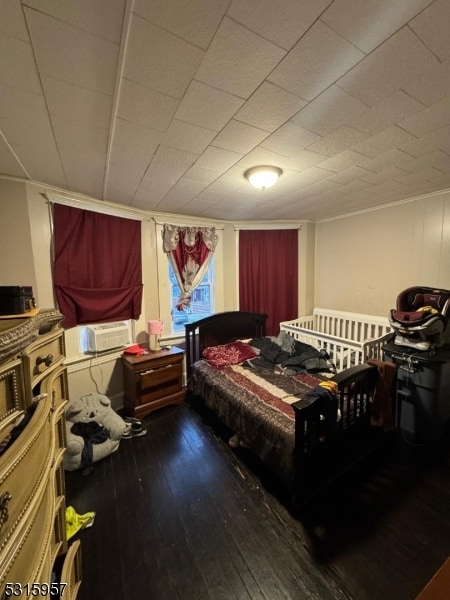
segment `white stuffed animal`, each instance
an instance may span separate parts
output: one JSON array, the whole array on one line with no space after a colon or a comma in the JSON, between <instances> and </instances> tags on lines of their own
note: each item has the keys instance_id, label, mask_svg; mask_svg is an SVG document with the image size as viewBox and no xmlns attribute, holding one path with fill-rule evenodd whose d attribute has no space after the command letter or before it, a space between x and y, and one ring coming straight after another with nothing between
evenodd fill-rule
<instances>
[{"instance_id":1,"label":"white stuffed animal","mask_svg":"<svg viewBox=\"0 0 450 600\"><path fill-rule=\"evenodd\" d=\"M71 471L83 468L88 472L93 463L107 456L117 450L122 436L127 428L127 424L112 408L110 399L104 395L96 393L89 393L69 402L65 409L67 445L63 463L66 470Z\"/></svg>"}]
</instances>

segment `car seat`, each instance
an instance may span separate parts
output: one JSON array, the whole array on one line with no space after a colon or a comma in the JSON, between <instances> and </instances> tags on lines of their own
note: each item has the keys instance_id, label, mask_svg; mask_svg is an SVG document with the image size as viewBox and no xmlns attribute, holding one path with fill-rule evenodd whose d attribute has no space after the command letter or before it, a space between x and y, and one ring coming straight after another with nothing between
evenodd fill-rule
<instances>
[{"instance_id":1,"label":"car seat","mask_svg":"<svg viewBox=\"0 0 450 600\"><path fill-rule=\"evenodd\" d=\"M450 343L450 329L449 325L450 309L450 290L445 290L427 287L416 286L405 289L398 295L396 309L391 309L389 316L390 323L395 332L394 343L398 345L403 345L426 351L433 351Z\"/></svg>"}]
</instances>

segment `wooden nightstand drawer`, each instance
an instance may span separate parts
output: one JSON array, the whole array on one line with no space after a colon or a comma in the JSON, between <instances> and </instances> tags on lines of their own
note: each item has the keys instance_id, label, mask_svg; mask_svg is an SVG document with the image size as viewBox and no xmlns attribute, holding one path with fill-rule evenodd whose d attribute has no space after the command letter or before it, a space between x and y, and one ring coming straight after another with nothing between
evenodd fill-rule
<instances>
[{"instance_id":1,"label":"wooden nightstand drawer","mask_svg":"<svg viewBox=\"0 0 450 600\"><path fill-rule=\"evenodd\" d=\"M140 417L144 416L156 409L169 404L184 402L184 394L182 386L182 380L184 352L178 348L174 347L170 349L139 356L123 355L124 389L125 393L124 402L127 413L133 416Z\"/></svg>"},{"instance_id":2,"label":"wooden nightstand drawer","mask_svg":"<svg viewBox=\"0 0 450 600\"><path fill-rule=\"evenodd\" d=\"M143 393L152 388L157 388L174 382L180 384L181 382L182 373L181 364L171 364L156 369L152 369L140 373L140 384L142 393Z\"/></svg>"}]
</instances>

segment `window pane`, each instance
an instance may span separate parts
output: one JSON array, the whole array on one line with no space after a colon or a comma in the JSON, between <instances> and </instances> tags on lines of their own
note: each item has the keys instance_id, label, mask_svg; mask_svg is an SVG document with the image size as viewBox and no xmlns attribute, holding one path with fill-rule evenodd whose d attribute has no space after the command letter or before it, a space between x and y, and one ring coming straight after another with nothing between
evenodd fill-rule
<instances>
[{"instance_id":1,"label":"window pane","mask_svg":"<svg viewBox=\"0 0 450 600\"><path fill-rule=\"evenodd\" d=\"M184 324L191 323L203 318L212 314L213 310L212 288L213 270L213 260L199 285L192 293L191 305L182 311L177 310L176 306L181 292L171 265L169 262L169 275L171 286L171 303L172 325L172 331L177 332L184 331Z\"/></svg>"}]
</instances>

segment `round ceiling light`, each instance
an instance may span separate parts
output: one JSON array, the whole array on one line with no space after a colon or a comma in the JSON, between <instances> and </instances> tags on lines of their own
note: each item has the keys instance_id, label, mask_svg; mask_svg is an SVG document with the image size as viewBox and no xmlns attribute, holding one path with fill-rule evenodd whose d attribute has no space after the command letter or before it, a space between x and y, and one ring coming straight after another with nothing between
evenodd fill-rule
<instances>
[{"instance_id":1,"label":"round ceiling light","mask_svg":"<svg viewBox=\"0 0 450 600\"><path fill-rule=\"evenodd\" d=\"M283 172L280 168L273 166L257 166L249 169L244 173L245 178L256 188L261 189L266 189L272 186L276 183Z\"/></svg>"}]
</instances>

